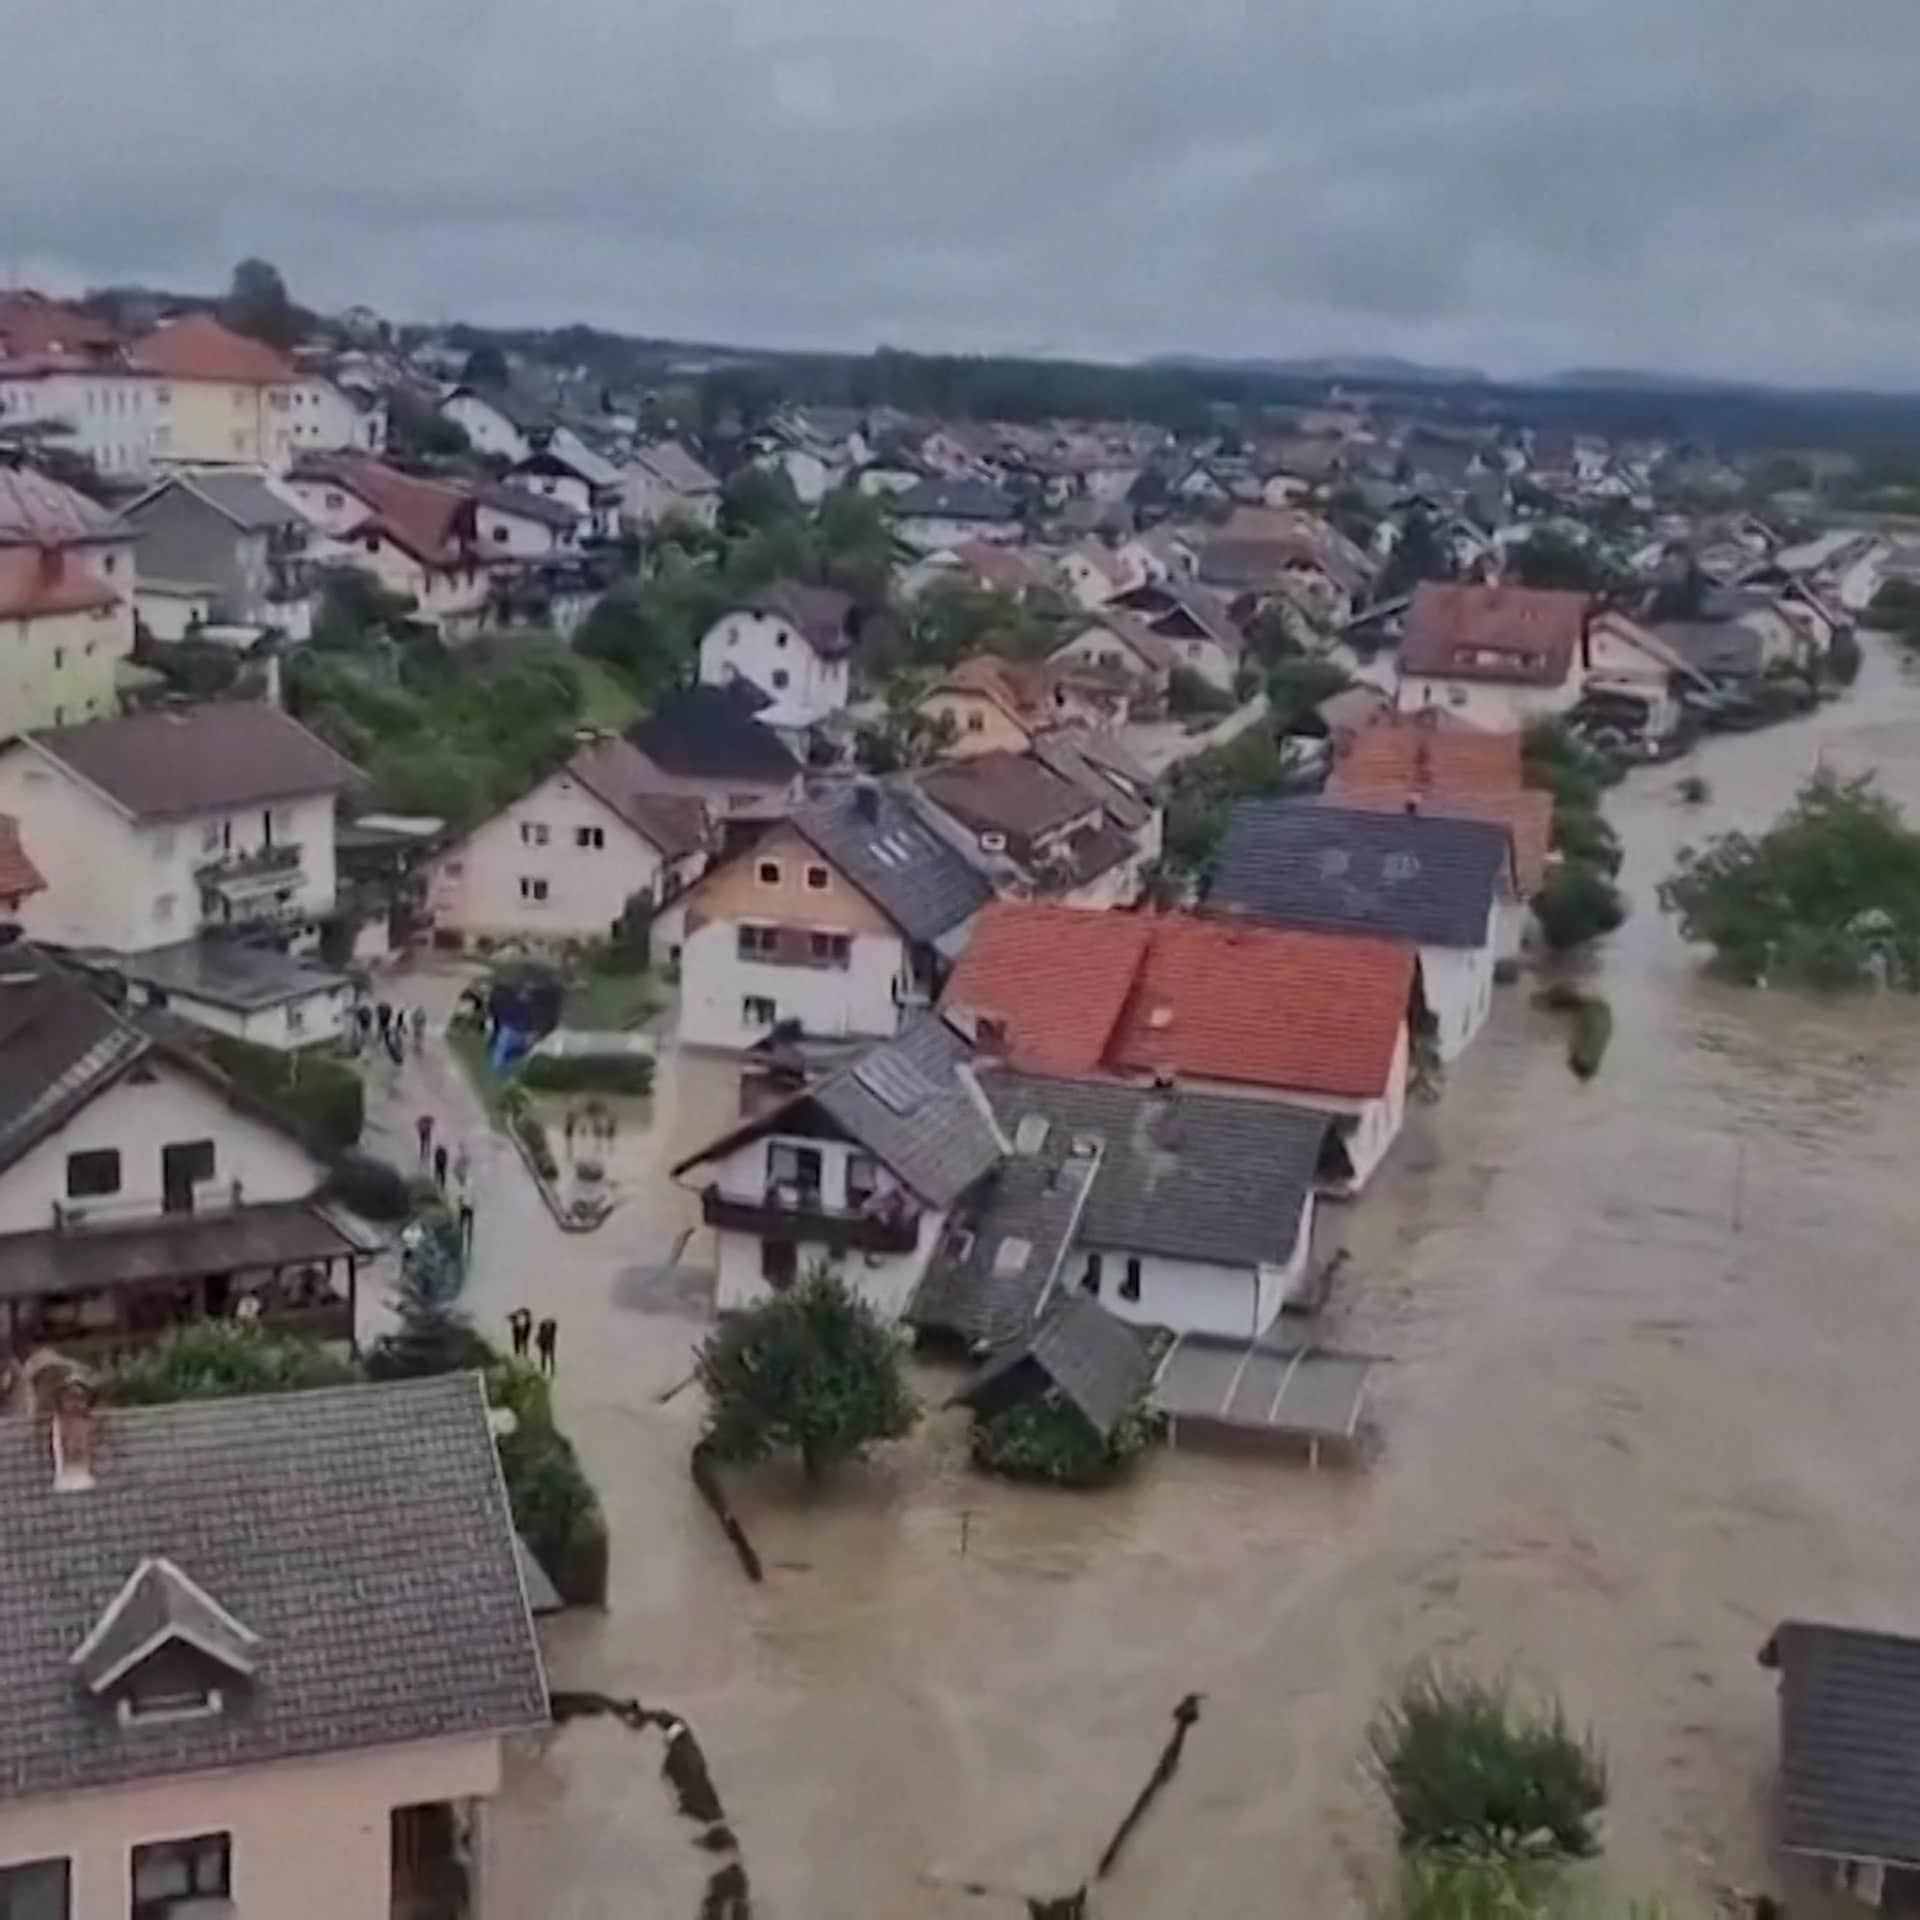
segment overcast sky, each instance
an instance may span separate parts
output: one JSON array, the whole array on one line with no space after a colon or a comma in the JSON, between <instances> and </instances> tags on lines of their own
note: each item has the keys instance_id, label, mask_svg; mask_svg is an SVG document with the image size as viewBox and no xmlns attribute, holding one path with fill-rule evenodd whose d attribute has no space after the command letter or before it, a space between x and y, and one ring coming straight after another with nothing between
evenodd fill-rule
<instances>
[{"instance_id":1,"label":"overcast sky","mask_svg":"<svg viewBox=\"0 0 1920 1920\"><path fill-rule=\"evenodd\" d=\"M1178 0L327 0L0 0L7 83L0 119L0 275L69 288L116 278L212 287L249 251L277 262L297 297L328 308L364 300L395 317L560 324L576 318L639 332L770 345L998 349L1120 357L1172 351L1257 355L1387 351L1523 374L1577 363L1920 386L1920 2L1911 0Z\"/></svg>"}]
</instances>

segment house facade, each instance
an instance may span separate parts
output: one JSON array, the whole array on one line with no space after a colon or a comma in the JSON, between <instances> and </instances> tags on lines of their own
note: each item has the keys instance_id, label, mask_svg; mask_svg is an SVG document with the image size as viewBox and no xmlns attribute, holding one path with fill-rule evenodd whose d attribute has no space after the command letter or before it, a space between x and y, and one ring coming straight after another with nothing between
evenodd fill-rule
<instances>
[{"instance_id":1,"label":"house facade","mask_svg":"<svg viewBox=\"0 0 1920 1920\"><path fill-rule=\"evenodd\" d=\"M606 540L617 536L626 492L622 473L565 427L536 436L536 445L509 468L508 481L516 487L566 508L572 513L580 540Z\"/></svg>"},{"instance_id":2,"label":"house facade","mask_svg":"<svg viewBox=\"0 0 1920 1920\"><path fill-rule=\"evenodd\" d=\"M1049 656L1050 664L1074 662L1119 673L1143 686L1153 698L1165 699L1177 659L1173 645L1141 620L1115 613L1084 626Z\"/></svg>"},{"instance_id":3,"label":"house facade","mask_svg":"<svg viewBox=\"0 0 1920 1920\"><path fill-rule=\"evenodd\" d=\"M663 695L650 716L630 729L627 738L645 761L654 791L696 797L714 820L753 816L771 818L783 815L801 800L804 781L802 765L778 734L757 720L767 703L752 683L740 678L719 686L698 684Z\"/></svg>"},{"instance_id":4,"label":"house facade","mask_svg":"<svg viewBox=\"0 0 1920 1920\"><path fill-rule=\"evenodd\" d=\"M1013 502L993 486L983 481L929 479L893 497L894 527L898 539L923 555L959 547L973 541L1012 543L1020 537L1020 523Z\"/></svg>"},{"instance_id":5,"label":"house facade","mask_svg":"<svg viewBox=\"0 0 1920 1920\"><path fill-rule=\"evenodd\" d=\"M219 623L276 627L297 641L310 633L313 590L309 567L310 528L300 511L257 476L240 469L184 470L173 473L126 508L126 518L136 535L140 574L171 588L203 588L209 617Z\"/></svg>"},{"instance_id":6,"label":"house facade","mask_svg":"<svg viewBox=\"0 0 1920 1920\"><path fill-rule=\"evenodd\" d=\"M637 449L622 472L623 514L629 527L643 532L675 518L710 531L718 524L721 495L720 482L681 443L670 441Z\"/></svg>"},{"instance_id":7,"label":"house facade","mask_svg":"<svg viewBox=\"0 0 1920 1920\"><path fill-rule=\"evenodd\" d=\"M1531 721L1563 714L1579 702L1585 686L1590 605L1585 594L1509 586L1424 582L1415 591L1400 649L1395 700L1402 713L1434 708L1489 731L1523 731Z\"/></svg>"},{"instance_id":8,"label":"house facade","mask_svg":"<svg viewBox=\"0 0 1920 1920\"><path fill-rule=\"evenodd\" d=\"M834 590L784 582L769 587L722 616L702 637L699 649L699 678L704 685L720 686L743 679L764 694L768 703L758 716L762 723L789 737L806 731L845 707L849 696L853 609L849 597Z\"/></svg>"},{"instance_id":9,"label":"house facade","mask_svg":"<svg viewBox=\"0 0 1920 1920\"><path fill-rule=\"evenodd\" d=\"M134 346L133 363L156 380L157 409L152 440L153 465L237 465L285 470L301 441L295 432L296 394L305 385L290 362L268 345L233 332L208 314L193 314L164 324Z\"/></svg>"},{"instance_id":10,"label":"house facade","mask_svg":"<svg viewBox=\"0 0 1920 1920\"><path fill-rule=\"evenodd\" d=\"M463 385L455 387L440 403L440 412L463 430L475 452L512 462L523 460L532 452L536 437L549 424L539 410L504 392Z\"/></svg>"}]
</instances>

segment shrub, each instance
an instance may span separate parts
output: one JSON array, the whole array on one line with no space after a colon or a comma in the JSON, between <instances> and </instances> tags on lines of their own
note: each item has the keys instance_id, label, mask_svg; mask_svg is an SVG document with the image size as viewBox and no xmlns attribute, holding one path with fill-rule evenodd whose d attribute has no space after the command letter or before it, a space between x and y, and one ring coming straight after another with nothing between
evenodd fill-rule
<instances>
[{"instance_id":1,"label":"shrub","mask_svg":"<svg viewBox=\"0 0 1920 1920\"><path fill-rule=\"evenodd\" d=\"M608 1545L604 1515L570 1442L547 1420L522 1416L499 1443L502 1470L514 1524L564 1600L571 1604L603 1604L606 1596Z\"/></svg>"},{"instance_id":2,"label":"shrub","mask_svg":"<svg viewBox=\"0 0 1920 1920\"><path fill-rule=\"evenodd\" d=\"M1554 871L1531 903L1547 945L1557 951L1564 951L1616 930L1626 919L1625 900L1606 873L1593 866L1567 862Z\"/></svg>"},{"instance_id":3,"label":"shrub","mask_svg":"<svg viewBox=\"0 0 1920 1920\"><path fill-rule=\"evenodd\" d=\"M238 1321L206 1321L178 1327L155 1342L117 1359L100 1378L101 1398L115 1405L146 1405L343 1385L362 1378L359 1366L316 1342L273 1335Z\"/></svg>"},{"instance_id":4,"label":"shrub","mask_svg":"<svg viewBox=\"0 0 1920 1920\"><path fill-rule=\"evenodd\" d=\"M1410 1679L1377 1716L1369 1736L1373 1761L1396 1815L1402 1849L1444 1848L1499 1859L1588 1858L1598 1850L1597 1820L1608 1792L1604 1762L1590 1737L1571 1732L1557 1702L1526 1709L1504 1687L1435 1671Z\"/></svg>"},{"instance_id":5,"label":"shrub","mask_svg":"<svg viewBox=\"0 0 1920 1920\"><path fill-rule=\"evenodd\" d=\"M514 1112L511 1119L512 1128L525 1146L537 1170L543 1179L550 1181L557 1179L559 1170L543 1122L529 1108L521 1107Z\"/></svg>"},{"instance_id":6,"label":"shrub","mask_svg":"<svg viewBox=\"0 0 1920 1920\"><path fill-rule=\"evenodd\" d=\"M1618 874L1623 858L1621 846L1611 827L1597 810L1582 808L1557 808L1552 823L1551 843L1568 865L1580 865L1596 868L1610 877Z\"/></svg>"},{"instance_id":7,"label":"shrub","mask_svg":"<svg viewBox=\"0 0 1920 1920\"><path fill-rule=\"evenodd\" d=\"M359 1073L344 1061L316 1053L286 1054L223 1035L207 1034L202 1042L207 1055L240 1089L268 1106L320 1154L341 1152L356 1146L364 1126L364 1087Z\"/></svg>"},{"instance_id":8,"label":"shrub","mask_svg":"<svg viewBox=\"0 0 1920 1920\"><path fill-rule=\"evenodd\" d=\"M346 1152L333 1157L327 1184L328 1194L369 1221L390 1223L405 1220L412 1209L408 1179L388 1162L361 1152Z\"/></svg>"},{"instance_id":9,"label":"shrub","mask_svg":"<svg viewBox=\"0 0 1920 1920\"><path fill-rule=\"evenodd\" d=\"M1569 1039L1568 1057L1571 1070L1583 1080L1592 1078L1598 1071L1610 1041L1613 1022L1609 1003L1599 995L1582 996L1575 1011Z\"/></svg>"},{"instance_id":10,"label":"shrub","mask_svg":"<svg viewBox=\"0 0 1920 1920\"><path fill-rule=\"evenodd\" d=\"M1125 1413L1106 1440L1076 1407L1064 1399L1047 1398L1013 1406L974 1425L971 1454L978 1465L1011 1478L1082 1488L1105 1484L1126 1471L1150 1443L1151 1427L1143 1405Z\"/></svg>"},{"instance_id":11,"label":"shrub","mask_svg":"<svg viewBox=\"0 0 1920 1920\"><path fill-rule=\"evenodd\" d=\"M651 1056L635 1053L601 1054L564 1054L536 1053L528 1057L519 1072L520 1083L532 1092L558 1094L589 1092L639 1096L651 1094L656 1066Z\"/></svg>"},{"instance_id":12,"label":"shrub","mask_svg":"<svg viewBox=\"0 0 1920 1920\"><path fill-rule=\"evenodd\" d=\"M1233 710L1235 703L1233 692L1219 688L1190 667L1178 666L1171 671L1168 695L1168 711L1176 718L1223 715Z\"/></svg>"}]
</instances>

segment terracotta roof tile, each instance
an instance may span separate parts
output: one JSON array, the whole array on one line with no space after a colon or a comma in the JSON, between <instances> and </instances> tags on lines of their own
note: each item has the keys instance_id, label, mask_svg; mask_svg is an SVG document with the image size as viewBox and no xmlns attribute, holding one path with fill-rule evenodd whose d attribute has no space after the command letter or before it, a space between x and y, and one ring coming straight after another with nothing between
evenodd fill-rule
<instances>
[{"instance_id":1,"label":"terracotta roof tile","mask_svg":"<svg viewBox=\"0 0 1920 1920\"><path fill-rule=\"evenodd\" d=\"M28 855L22 843L16 819L7 815L0 815L0 903L16 902L31 894L45 890L46 881Z\"/></svg>"},{"instance_id":2,"label":"terracotta roof tile","mask_svg":"<svg viewBox=\"0 0 1920 1920\"><path fill-rule=\"evenodd\" d=\"M14 620L110 608L119 602L111 587L60 548L0 547L0 619Z\"/></svg>"},{"instance_id":3,"label":"terracotta roof tile","mask_svg":"<svg viewBox=\"0 0 1920 1920\"><path fill-rule=\"evenodd\" d=\"M1292 1090L1347 1097L1373 1097L1385 1089L1412 993L1414 955L1408 946L1384 940L1274 930L1178 915L1141 916L999 902L983 913L947 992L946 1005L1001 1021L1011 1065L1032 1072L1137 1074L1159 1071L1276 1091Z\"/></svg>"},{"instance_id":4,"label":"terracotta roof tile","mask_svg":"<svg viewBox=\"0 0 1920 1920\"><path fill-rule=\"evenodd\" d=\"M1401 673L1544 686L1562 685L1573 665L1589 613L1588 597L1577 592L1471 584L1423 582L1415 592L1399 654Z\"/></svg>"},{"instance_id":5,"label":"terracotta roof tile","mask_svg":"<svg viewBox=\"0 0 1920 1920\"><path fill-rule=\"evenodd\" d=\"M221 381L252 385L267 385L293 381L295 368L271 346L230 330L209 314L193 314L160 326L136 345L133 356L135 363L146 370L175 379Z\"/></svg>"},{"instance_id":6,"label":"terracotta roof tile","mask_svg":"<svg viewBox=\"0 0 1920 1920\"><path fill-rule=\"evenodd\" d=\"M1383 718L1357 732L1335 766L1328 780L1328 792L1412 789L1437 793L1481 793L1519 790L1523 785L1523 742L1520 733L1445 728L1428 723L1424 715Z\"/></svg>"}]
</instances>

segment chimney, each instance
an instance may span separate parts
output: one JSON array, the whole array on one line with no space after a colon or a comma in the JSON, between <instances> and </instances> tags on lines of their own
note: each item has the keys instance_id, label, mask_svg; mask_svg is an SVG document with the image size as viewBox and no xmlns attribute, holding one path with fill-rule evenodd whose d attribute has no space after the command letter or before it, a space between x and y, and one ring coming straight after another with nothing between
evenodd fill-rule
<instances>
[{"instance_id":1,"label":"chimney","mask_svg":"<svg viewBox=\"0 0 1920 1920\"><path fill-rule=\"evenodd\" d=\"M981 1015L976 1019L975 1044L980 1052L994 1058L1004 1058L1007 1052L1008 1036L1005 1020L997 1016Z\"/></svg>"},{"instance_id":2,"label":"chimney","mask_svg":"<svg viewBox=\"0 0 1920 1920\"><path fill-rule=\"evenodd\" d=\"M96 1484L93 1471L95 1431L93 1388L78 1379L70 1378L62 1383L55 1400L52 1429L54 1491L63 1493L88 1491Z\"/></svg>"}]
</instances>

